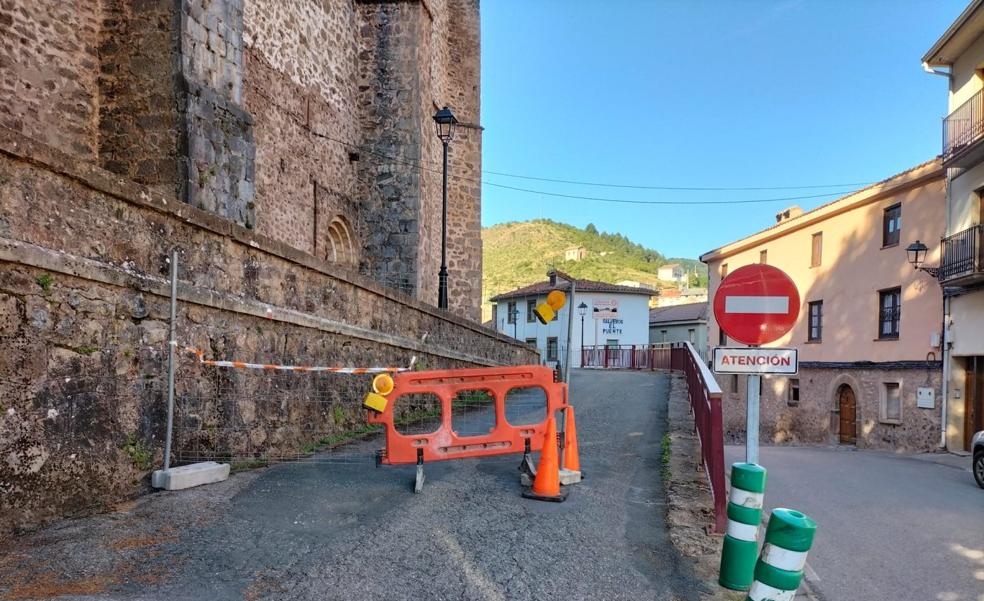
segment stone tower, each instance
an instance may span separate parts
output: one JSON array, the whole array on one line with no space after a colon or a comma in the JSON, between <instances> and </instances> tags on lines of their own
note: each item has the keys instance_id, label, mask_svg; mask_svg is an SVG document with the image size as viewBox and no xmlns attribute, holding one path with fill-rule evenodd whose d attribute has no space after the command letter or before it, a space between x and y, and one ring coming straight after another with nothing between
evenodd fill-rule
<instances>
[{"instance_id":1,"label":"stone tower","mask_svg":"<svg viewBox=\"0 0 984 601\"><path fill-rule=\"evenodd\" d=\"M5 65L0 92L19 101L0 106L0 124L319 258L362 273L431 304L436 304L441 230L441 147L431 117L439 106L449 105L461 123L451 146L448 237L451 310L460 315L479 320L481 269L480 211L481 144L478 0L100 0L67 3L57 0L11 0L15 7L1 15L0 28L10 42L0 50Z\"/></svg>"}]
</instances>

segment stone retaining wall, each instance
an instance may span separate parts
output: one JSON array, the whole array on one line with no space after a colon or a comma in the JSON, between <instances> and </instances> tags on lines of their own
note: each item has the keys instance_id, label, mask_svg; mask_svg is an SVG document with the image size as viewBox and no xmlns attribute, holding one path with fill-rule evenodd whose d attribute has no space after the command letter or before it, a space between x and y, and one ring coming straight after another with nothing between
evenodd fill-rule
<instances>
[{"instance_id":1,"label":"stone retaining wall","mask_svg":"<svg viewBox=\"0 0 984 601\"><path fill-rule=\"evenodd\" d=\"M406 364L413 354L428 368L539 362L533 349L468 320L449 314L203 210L158 193L0 127L0 346L0 533L57 517L102 507L145 490L148 470L158 465L162 456L168 300L169 252L176 248L180 252L179 333L180 342L204 349L211 358L259 362L325 365ZM358 423L368 378L338 378L332 392L330 415L292 413L287 419L315 421L313 431L324 433ZM269 449L289 450L307 442L283 427L284 414L239 407L249 417L252 435ZM186 356L178 365L178 396L201 383L199 367ZM226 408L220 405L204 412L219 427Z\"/></svg>"}]
</instances>

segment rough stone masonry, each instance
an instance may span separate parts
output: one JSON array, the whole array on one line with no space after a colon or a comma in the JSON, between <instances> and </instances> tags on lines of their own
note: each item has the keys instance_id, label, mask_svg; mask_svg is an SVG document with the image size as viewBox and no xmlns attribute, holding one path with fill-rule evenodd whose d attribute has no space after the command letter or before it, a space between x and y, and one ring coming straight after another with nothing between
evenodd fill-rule
<instances>
[{"instance_id":1,"label":"rough stone masonry","mask_svg":"<svg viewBox=\"0 0 984 601\"><path fill-rule=\"evenodd\" d=\"M537 362L534 350L479 326L481 254L480 231L479 9L477 0L94 0L0 0L0 357L0 533L117 502L146 488L146 475L162 456L169 255L176 248L180 255L179 338L217 358L269 363L338 364L403 364L414 354L429 367ZM335 377L321 413L301 404L305 389L277 390L264 403L255 402L246 379L230 375L206 395L201 367L183 357L178 370L178 397L204 399L194 410L195 436L175 442L239 454L291 453L311 442L307 437L357 426L365 381ZM451 182L448 238L452 313L434 310L440 249L440 147L430 115L446 103L462 122L451 149Z\"/></svg>"}]
</instances>

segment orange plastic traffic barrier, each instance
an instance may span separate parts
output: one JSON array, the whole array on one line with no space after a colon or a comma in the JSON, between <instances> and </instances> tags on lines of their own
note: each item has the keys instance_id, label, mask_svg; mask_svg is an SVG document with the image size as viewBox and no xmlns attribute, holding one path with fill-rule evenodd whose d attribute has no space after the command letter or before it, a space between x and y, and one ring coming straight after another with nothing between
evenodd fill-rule
<instances>
[{"instance_id":1,"label":"orange plastic traffic barrier","mask_svg":"<svg viewBox=\"0 0 984 601\"><path fill-rule=\"evenodd\" d=\"M580 467L577 440L576 426L573 407L569 405L565 411L564 445L563 464L564 469L576 472L581 472Z\"/></svg>"},{"instance_id":2,"label":"orange plastic traffic barrier","mask_svg":"<svg viewBox=\"0 0 984 601\"><path fill-rule=\"evenodd\" d=\"M566 500L567 492L561 490L559 473L560 469L557 444L557 437L555 420L552 413L547 421L547 427L535 478L531 489L522 493L524 497L539 500L560 502Z\"/></svg>"},{"instance_id":3,"label":"orange plastic traffic barrier","mask_svg":"<svg viewBox=\"0 0 984 601\"><path fill-rule=\"evenodd\" d=\"M368 410L368 423L384 425L386 446L379 459L380 463L391 465L491 456L538 451L543 447L549 416L568 407L567 384L554 381L553 371L546 366L530 365L394 373L393 389L386 397L387 402L378 404L381 410ZM492 397L495 413L495 424L486 435L463 436L454 431L452 425L452 403L458 392L480 391ZM511 389L539 387L545 392L545 413L542 422L512 425L506 418L505 400ZM402 434L396 427L397 417L412 399L426 394L433 395L439 400L440 414L433 417L434 431L423 434ZM556 442L556 427L554 423L554 442Z\"/></svg>"}]
</instances>

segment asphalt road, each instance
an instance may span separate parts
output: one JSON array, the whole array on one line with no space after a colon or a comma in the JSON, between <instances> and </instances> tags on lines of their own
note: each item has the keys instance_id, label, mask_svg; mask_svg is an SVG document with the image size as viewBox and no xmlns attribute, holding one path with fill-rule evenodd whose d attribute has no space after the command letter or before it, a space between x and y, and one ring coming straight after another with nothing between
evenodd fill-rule
<instances>
[{"instance_id":1,"label":"asphalt road","mask_svg":"<svg viewBox=\"0 0 984 601\"><path fill-rule=\"evenodd\" d=\"M19 592L90 592L68 598L175 600L195 599L400 600L697 599L697 582L692 578L690 563L674 553L665 527L665 500L660 481L660 443L665 430L668 377L649 373L581 372L574 374L572 403L577 407L581 462L588 478L574 488L565 504L547 503L521 498L518 477L519 456L428 464L424 493L410 493L414 467L374 467L367 461L285 464L235 476L225 483L186 491L156 494L121 513L65 522L19 542L8 561L0 561L0 598L12 598L3 588L4 572ZM366 452L380 443L363 443Z\"/></svg>"},{"instance_id":2,"label":"asphalt road","mask_svg":"<svg viewBox=\"0 0 984 601\"><path fill-rule=\"evenodd\" d=\"M817 536L808 559L810 583L822 601L898 601L984 601L984 491L977 487L969 470L906 456L841 448L761 447L759 462L769 470L765 500L767 508L788 507L804 511L818 522ZM744 447L726 447L727 464L744 460Z\"/></svg>"}]
</instances>

